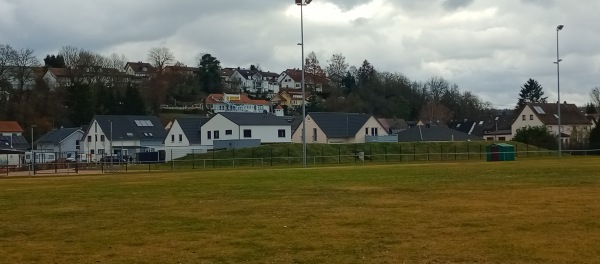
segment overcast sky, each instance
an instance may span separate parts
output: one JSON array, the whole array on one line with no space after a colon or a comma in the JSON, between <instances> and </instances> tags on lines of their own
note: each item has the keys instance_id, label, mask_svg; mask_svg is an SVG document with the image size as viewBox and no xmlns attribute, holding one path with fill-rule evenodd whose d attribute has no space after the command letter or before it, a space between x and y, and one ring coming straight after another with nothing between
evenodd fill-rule
<instances>
[{"instance_id":1,"label":"overcast sky","mask_svg":"<svg viewBox=\"0 0 600 264\"><path fill-rule=\"evenodd\" d=\"M315 51L323 68L333 53L343 53L349 64L359 67L365 58L378 70L401 73L415 81L424 81L433 76L440 76L466 90L471 91L498 108L515 106L521 86L530 78L538 80L552 103L557 100L556 39L556 25L566 25L560 33L561 100L583 105L589 101L589 90L600 85L600 0L530 0L314 0L304 11L305 52ZM198 53L209 53L218 58L223 67L247 67L251 64L260 64L263 70L281 72L287 68L301 68L300 33L300 8L291 0L71 0L0 0L0 43L9 44L16 48L34 48L40 61L47 54L56 53L62 46L69 45L107 55L114 52L125 55L130 61L146 61L149 48L164 46L171 49L178 60L190 66L196 66L194 59Z\"/></svg>"}]
</instances>

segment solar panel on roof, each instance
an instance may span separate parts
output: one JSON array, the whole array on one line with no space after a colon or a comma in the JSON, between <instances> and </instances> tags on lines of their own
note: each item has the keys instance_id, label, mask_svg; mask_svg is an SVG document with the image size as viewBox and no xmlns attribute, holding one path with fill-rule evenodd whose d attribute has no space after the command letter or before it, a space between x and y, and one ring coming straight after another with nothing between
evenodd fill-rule
<instances>
[{"instance_id":1,"label":"solar panel on roof","mask_svg":"<svg viewBox=\"0 0 600 264\"><path fill-rule=\"evenodd\" d=\"M542 108L538 106L534 106L534 110L539 114L545 114L545 112Z\"/></svg>"}]
</instances>

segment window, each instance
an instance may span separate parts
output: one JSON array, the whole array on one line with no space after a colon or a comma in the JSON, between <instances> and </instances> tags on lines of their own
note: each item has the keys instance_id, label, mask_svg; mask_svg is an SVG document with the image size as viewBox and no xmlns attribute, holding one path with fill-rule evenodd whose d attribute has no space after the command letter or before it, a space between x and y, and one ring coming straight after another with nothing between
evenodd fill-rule
<instances>
[{"instance_id":1,"label":"window","mask_svg":"<svg viewBox=\"0 0 600 264\"><path fill-rule=\"evenodd\" d=\"M522 115L522 120L525 121L526 119L526 115Z\"/></svg>"},{"instance_id":2,"label":"window","mask_svg":"<svg viewBox=\"0 0 600 264\"><path fill-rule=\"evenodd\" d=\"M315 128L313 128L313 141L316 142L317 140L317 129Z\"/></svg>"},{"instance_id":3,"label":"window","mask_svg":"<svg viewBox=\"0 0 600 264\"><path fill-rule=\"evenodd\" d=\"M369 128L367 128L369 127L365 128L365 134L368 135L369 135Z\"/></svg>"},{"instance_id":4,"label":"window","mask_svg":"<svg viewBox=\"0 0 600 264\"><path fill-rule=\"evenodd\" d=\"M91 149L90 152L90 154L93 154L91 155L95 154L95 150L93 149Z\"/></svg>"},{"instance_id":5,"label":"window","mask_svg":"<svg viewBox=\"0 0 600 264\"><path fill-rule=\"evenodd\" d=\"M171 135L171 142L175 142L175 135L173 135L175 134Z\"/></svg>"},{"instance_id":6,"label":"window","mask_svg":"<svg viewBox=\"0 0 600 264\"><path fill-rule=\"evenodd\" d=\"M492 137L487 137L486 140L488 141L492 141L495 139Z\"/></svg>"},{"instance_id":7,"label":"window","mask_svg":"<svg viewBox=\"0 0 600 264\"><path fill-rule=\"evenodd\" d=\"M210 139L211 139L211 131L207 131L207 138Z\"/></svg>"},{"instance_id":8,"label":"window","mask_svg":"<svg viewBox=\"0 0 600 264\"><path fill-rule=\"evenodd\" d=\"M376 136L378 135L378 128L371 128L371 135Z\"/></svg>"},{"instance_id":9,"label":"window","mask_svg":"<svg viewBox=\"0 0 600 264\"><path fill-rule=\"evenodd\" d=\"M182 134L179 134L179 142L182 142L183 139Z\"/></svg>"},{"instance_id":10,"label":"window","mask_svg":"<svg viewBox=\"0 0 600 264\"><path fill-rule=\"evenodd\" d=\"M98 135L95 135L95 142L99 141L98 140Z\"/></svg>"},{"instance_id":11,"label":"window","mask_svg":"<svg viewBox=\"0 0 600 264\"><path fill-rule=\"evenodd\" d=\"M103 135L100 136L100 141L104 142L105 140L105 136Z\"/></svg>"},{"instance_id":12,"label":"window","mask_svg":"<svg viewBox=\"0 0 600 264\"><path fill-rule=\"evenodd\" d=\"M80 140L76 140L75 145L78 146L80 145Z\"/></svg>"},{"instance_id":13,"label":"window","mask_svg":"<svg viewBox=\"0 0 600 264\"><path fill-rule=\"evenodd\" d=\"M219 137L219 132L220 131L216 130L212 133L214 134L214 139L219 139L220 135Z\"/></svg>"},{"instance_id":14,"label":"window","mask_svg":"<svg viewBox=\"0 0 600 264\"><path fill-rule=\"evenodd\" d=\"M249 129L244 129L243 134L244 138L251 138L252 136L251 130Z\"/></svg>"},{"instance_id":15,"label":"window","mask_svg":"<svg viewBox=\"0 0 600 264\"><path fill-rule=\"evenodd\" d=\"M504 137L499 137L499 141L506 141L506 138Z\"/></svg>"},{"instance_id":16,"label":"window","mask_svg":"<svg viewBox=\"0 0 600 264\"><path fill-rule=\"evenodd\" d=\"M530 120L533 120L533 115L530 115Z\"/></svg>"},{"instance_id":17,"label":"window","mask_svg":"<svg viewBox=\"0 0 600 264\"><path fill-rule=\"evenodd\" d=\"M232 130L225 130L225 134L228 135L232 135Z\"/></svg>"},{"instance_id":18,"label":"window","mask_svg":"<svg viewBox=\"0 0 600 264\"><path fill-rule=\"evenodd\" d=\"M278 137L281 138L285 138L285 129L279 129L278 132Z\"/></svg>"},{"instance_id":19,"label":"window","mask_svg":"<svg viewBox=\"0 0 600 264\"><path fill-rule=\"evenodd\" d=\"M92 137L90 136L88 136L88 140L86 141L91 142L92 141Z\"/></svg>"}]
</instances>

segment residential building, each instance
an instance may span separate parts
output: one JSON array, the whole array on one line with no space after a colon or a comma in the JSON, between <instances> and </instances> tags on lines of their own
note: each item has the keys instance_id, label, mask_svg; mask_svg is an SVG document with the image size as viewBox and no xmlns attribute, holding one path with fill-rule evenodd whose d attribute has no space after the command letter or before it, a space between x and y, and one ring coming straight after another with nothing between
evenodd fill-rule
<instances>
[{"instance_id":1,"label":"residential building","mask_svg":"<svg viewBox=\"0 0 600 264\"><path fill-rule=\"evenodd\" d=\"M278 76L277 80L281 89L285 88L290 89L301 89L302 79L302 69L287 69ZM318 93L323 92L323 86L329 81L324 73L319 75L305 72L304 74L305 84L305 91L310 92L316 92Z\"/></svg>"},{"instance_id":2,"label":"residential building","mask_svg":"<svg viewBox=\"0 0 600 264\"><path fill-rule=\"evenodd\" d=\"M309 112L304 120L306 129L306 143L346 144L357 143L365 143L367 136L387 136L388 134L385 128L378 122L376 118L368 114L325 112ZM292 139L294 143L302 143L302 124L300 124L293 134Z\"/></svg>"},{"instance_id":3,"label":"residential building","mask_svg":"<svg viewBox=\"0 0 600 264\"><path fill-rule=\"evenodd\" d=\"M265 72L254 70L243 69L237 68L233 72L229 79L232 84L234 89L247 93L264 93L271 94L279 92L279 83L277 79L279 74L269 72Z\"/></svg>"},{"instance_id":4,"label":"residential building","mask_svg":"<svg viewBox=\"0 0 600 264\"><path fill-rule=\"evenodd\" d=\"M149 79L154 70L154 67L149 63L139 61L137 62L127 62L124 68L126 74L142 78L143 79Z\"/></svg>"},{"instance_id":5,"label":"residential building","mask_svg":"<svg viewBox=\"0 0 600 264\"><path fill-rule=\"evenodd\" d=\"M558 107L556 103L528 103L518 114L512 124L512 132L514 136L518 129L525 127L545 126L551 134L558 135ZM568 145L574 143L585 143L589 137L589 134L592 128L592 123L575 104L567 104L566 102L560 105L561 117L561 141L563 145Z\"/></svg>"},{"instance_id":6,"label":"residential building","mask_svg":"<svg viewBox=\"0 0 600 264\"><path fill-rule=\"evenodd\" d=\"M98 161L103 155L132 155L138 152L145 152L152 151L163 148L166 135L165 127L156 116L113 115L95 115L91 122L83 137L83 142L79 144L83 147L82 152L88 155L88 160Z\"/></svg>"},{"instance_id":7,"label":"residential building","mask_svg":"<svg viewBox=\"0 0 600 264\"><path fill-rule=\"evenodd\" d=\"M82 140L84 132L81 128L57 128L59 129L54 129L48 132L44 135L36 140L34 143L38 151L58 153L58 157L68 158L78 153L81 153L80 142Z\"/></svg>"},{"instance_id":8,"label":"residential building","mask_svg":"<svg viewBox=\"0 0 600 264\"><path fill-rule=\"evenodd\" d=\"M32 145L30 145L23 135L23 130L21 126L15 121L0 121L0 148L8 149L25 150L30 149Z\"/></svg>"},{"instance_id":9,"label":"residential building","mask_svg":"<svg viewBox=\"0 0 600 264\"><path fill-rule=\"evenodd\" d=\"M168 130L164 143L167 151L166 155L166 159L169 160L183 157L189 154L196 154L205 153L208 148L202 145L201 136L201 127L211 118L205 117L185 117L175 119Z\"/></svg>"},{"instance_id":10,"label":"residential building","mask_svg":"<svg viewBox=\"0 0 600 264\"><path fill-rule=\"evenodd\" d=\"M250 113L228 112L220 112L214 116L201 127L201 139L202 145L207 145L212 146L216 140L241 140L258 139L263 143L290 143L291 139L291 124L282 118L278 117L271 113Z\"/></svg>"},{"instance_id":11,"label":"residential building","mask_svg":"<svg viewBox=\"0 0 600 264\"><path fill-rule=\"evenodd\" d=\"M466 133L453 129L444 126L440 126L428 124L420 124L397 133L398 137L398 142L441 142L464 141L479 141L483 140L481 137L470 135Z\"/></svg>"},{"instance_id":12,"label":"residential building","mask_svg":"<svg viewBox=\"0 0 600 264\"><path fill-rule=\"evenodd\" d=\"M302 92L301 89L284 89L270 99L270 102L277 105L287 106L289 108L296 108L301 107L303 100ZM304 98L306 104L308 98L308 93L304 93L307 95Z\"/></svg>"},{"instance_id":13,"label":"residential building","mask_svg":"<svg viewBox=\"0 0 600 264\"><path fill-rule=\"evenodd\" d=\"M449 125L449 128L471 135L483 138L488 141L511 141L513 136L511 128L515 116L511 113L507 114L502 112L501 114L489 115L482 115L476 121L465 119L461 121L454 122Z\"/></svg>"},{"instance_id":14,"label":"residential building","mask_svg":"<svg viewBox=\"0 0 600 264\"><path fill-rule=\"evenodd\" d=\"M224 93L222 94L210 94L205 100L205 105L206 109L212 111L213 113L230 112L239 112L262 113L266 111L271 113L270 104L267 100L250 99L247 94L242 93L238 94L230 94Z\"/></svg>"}]
</instances>

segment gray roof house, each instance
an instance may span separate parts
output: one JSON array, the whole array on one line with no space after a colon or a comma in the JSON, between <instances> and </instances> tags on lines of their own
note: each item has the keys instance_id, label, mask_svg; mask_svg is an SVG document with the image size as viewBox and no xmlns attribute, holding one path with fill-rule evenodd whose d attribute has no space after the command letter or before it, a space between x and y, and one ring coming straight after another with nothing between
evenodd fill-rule
<instances>
[{"instance_id":1,"label":"gray roof house","mask_svg":"<svg viewBox=\"0 0 600 264\"><path fill-rule=\"evenodd\" d=\"M475 136L470 135L456 130L441 126L429 125L418 125L413 127L409 129L398 133L398 142L415 142L419 141L430 142L438 142L461 141L482 141L483 138Z\"/></svg>"},{"instance_id":2,"label":"gray roof house","mask_svg":"<svg viewBox=\"0 0 600 264\"><path fill-rule=\"evenodd\" d=\"M376 118L369 114L330 112L313 112L308 113L304 121L306 129L306 143L324 143L328 144L337 143L365 143L367 136L384 136L388 135L386 130ZM297 143L302 142L302 122L292 135L292 142Z\"/></svg>"},{"instance_id":3,"label":"gray roof house","mask_svg":"<svg viewBox=\"0 0 600 264\"><path fill-rule=\"evenodd\" d=\"M271 113L228 112L220 112L214 116L201 127L201 139L202 145L214 146L216 141L221 141L226 140L230 141L235 140L241 140L254 141L258 140L262 143L289 143L291 140L291 123Z\"/></svg>"},{"instance_id":4,"label":"gray roof house","mask_svg":"<svg viewBox=\"0 0 600 264\"><path fill-rule=\"evenodd\" d=\"M96 115L92 120L83 137L82 148L83 153L88 154L92 160L97 160L102 156L107 154L130 155L137 152L153 151L156 148L163 148L166 135L167 134L165 128L157 116L116 115Z\"/></svg>"},{"instance_id":5,"label":"gray roof house","mask_svg":"<svg viewBox=\"0 0 600 264\"><path fill-rule=\"evenodd\" d=\"M34 144L37 150L48 152L63 153L67 153L67 154L79 152L80 150L80 140L82 139L84 132L81 128L60 128L58 129L54 129L48 132L34 142ZM68 155L62 155L66 157Z\"/></svg>"}]
</instances>

